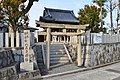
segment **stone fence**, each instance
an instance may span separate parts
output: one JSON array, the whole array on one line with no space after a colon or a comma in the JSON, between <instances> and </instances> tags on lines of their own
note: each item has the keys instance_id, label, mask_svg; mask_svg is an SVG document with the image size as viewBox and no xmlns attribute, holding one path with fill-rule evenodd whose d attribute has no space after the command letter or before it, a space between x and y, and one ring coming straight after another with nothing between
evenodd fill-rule
<instances>
[{"instance_id":1,"label":"stone fence","mask_svg":"<svg viewBox=\"0 0 120 80\"><path fill-rule=\"evenodd\" d=\"M24 47L24 33L20 33L16 32L17 33L0 33L0 48L6 48L13 47L11 48L18 47ZM34 43L34 32L31 32L30 35L30 45L31 47Z\"/></svg>"},{"instance_id":2,"label":"stone fence","mask_svg":"<svg viewBox=\"0 0 120 80\"><path fill-rule=\"evenodd\" d=\"M40 77L41 75L40 76L40 71L38 70L36 70L28 72L20 73L18 75L16 67L17 64L13 64L15 65L11 66L0 69L0 80L33 80L35 76L36 77Z\"/></svg>"},{"instance_id":3,"label":"stone fence","mask_svg":"<svg viewBox=\"0 0 120 80\"><path fill-rule=\"evenodd\" d=\"M1 51L0 54L0 68L2 68L12 65L12 63L15 63L14 55L12 50L8 51Z\"/></svg>"},{"instance_id":4,"label":"stone fence","mask_svg":"<svg viewBox=\"0 0 120 80\"><path fill-rule=\"evenodd\" d=\"M19 49L17 50L2 51L0 53L0 80L26 80L27 79L28 80L30 77L30 79L37 76L41 76L40 73L40 71L38 70L36 70L29 72L18 74L19 72L19 67L20 69L19 62L23 62L23 51L24 53L23 49ZM30 51L31 52L33 53L33 51L31 48Z\"/></svg>"},{"instance_id":5,"label":"stone fence","mask_svg":"<svg viewBox=\"0 0 120 80\"><path fill-rule=\"evenodd\" d=\"M90 44L86 46L87 45L83 45L82 48L82 59L85 66L90 66L88 67L93 66L109 63L112 62L119 60L120 60L120 43L109 43L107 44L91 44L90 46Z\"/></svg>"},{"instance_id":6,"label":"stone fence","mask_svg":"<svg viewBox=\"0 0 120 80\"><path fill-rule=\"evenodd\" d=\"M81 38L81 43L84 44L90 44L103 43L113 43L120 42L120 35L118 34L111 34L97 33L85 33L85 35L82 35Z\"/></svg>"}]
</instances>

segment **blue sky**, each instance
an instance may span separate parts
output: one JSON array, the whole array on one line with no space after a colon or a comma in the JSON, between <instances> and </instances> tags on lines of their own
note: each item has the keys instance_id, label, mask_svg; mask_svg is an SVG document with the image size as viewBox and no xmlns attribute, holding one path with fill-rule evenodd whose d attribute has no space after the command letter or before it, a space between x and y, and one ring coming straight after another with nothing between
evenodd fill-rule
<instances>
[{"instance_id":1,"label":"blue sky","mask_svg":"<svg viewBox=\"0 0 120 80\"><path fill-rule=\"evenodd\" d=\"M80 8L84 8L84 5L88 4L92 4L92 0L39 0L39 2L35 2L30 11L29 12L30 21L29 26L34 27L36 27L35 22L35 20L39 20L39 17L42 16L44 8L44 7L51 8L62 9L73 10L75 15L77 16L78 12ZM109 13L106 19L105 18L107 24L108 23L110 22L109 15ZM116 14L115 10L113 15L114 17L115 20L115 12Z\"/></svg>"},{"instance_id":2,"label":"blue sky","mask_svg":"<svg viewBox=\"0 0 120 80\"><path fill-rule=\"evenodd\" d=\"M39 17L42 16L44 8L44 7L53 8L60 9L64 9L73 10L75 15L77 16L77 14L80 8L83 8L85 4L89 4L93 1L91 0L39 0L39 2L35 2L31 9L29 13L30 21L29 25L32 27L33 27L37 26L35 24L35 20L39 20Z\"/></svg>"}]
</instances>

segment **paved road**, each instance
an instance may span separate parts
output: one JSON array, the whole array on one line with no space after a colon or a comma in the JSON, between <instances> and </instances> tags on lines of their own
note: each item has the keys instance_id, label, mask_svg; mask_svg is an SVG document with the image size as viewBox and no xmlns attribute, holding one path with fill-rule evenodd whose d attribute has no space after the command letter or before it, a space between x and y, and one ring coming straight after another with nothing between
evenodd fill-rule
<instances>
[{"instance_id":1,"label":"paved road","mask_svg":"<svg viewBox=\"0 0 120 80\"><path fill-rule=\"evenodd\" d=\"M54 77L46 79L42 79L45 80L120 80L120 63L118 63L104 67L92 70L81 72L76 73L72 74L65 75L61 76Z\"/></svg>"}]
</instances>

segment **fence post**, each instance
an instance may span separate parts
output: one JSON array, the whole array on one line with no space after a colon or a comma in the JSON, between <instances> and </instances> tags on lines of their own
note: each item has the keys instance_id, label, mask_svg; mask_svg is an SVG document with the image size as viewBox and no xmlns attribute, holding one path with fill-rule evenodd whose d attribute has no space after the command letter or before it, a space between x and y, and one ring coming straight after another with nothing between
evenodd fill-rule
<instances>
[{"instance_id":1,"label":"fence post","mask_svg":"<svg viewBox=\"0 0 120 80\"><path fill-rule=\"evenodd\" d=\"M3 33L0 33L0 46L2 49L3 45Z\"/></svg>"},{"instance_id":2,"label":"fence post","mask_svg":"<svg viewBox=\"0 0 120 80\"><path fill-rule=\"evenodd\" d=\"M20 41L20 37L18 31L16 31L16 47L19 47Z\"/></svg>"},{"instance_id":3,"label":"fence post","mask_svg":"<svg viewBox=\"0 0 120 80\"><path fill-rule=\"evenodd\" d=\"M24 33L21 33L20 38L21 36L21 47L24 47Z\"/></svg>"},{"instance_id":4,"label":"fence post","mask_svg":"<svg viewBox=\"0 0 120 80\"><path fill-rule=\"evenodd\" d=\"M11 35L11 47L14 47L14 33L10 33Z\"/></svg>"},{"instance_id":5,"label":"fence post","mask_svg":"<svg viewBox=\"0 0 120 80\"><path fill-rule=\"evenodd\" d=\"M9 47L9 34L7 33L5 33L5 47Z\"/></svg>"}]
</instances>

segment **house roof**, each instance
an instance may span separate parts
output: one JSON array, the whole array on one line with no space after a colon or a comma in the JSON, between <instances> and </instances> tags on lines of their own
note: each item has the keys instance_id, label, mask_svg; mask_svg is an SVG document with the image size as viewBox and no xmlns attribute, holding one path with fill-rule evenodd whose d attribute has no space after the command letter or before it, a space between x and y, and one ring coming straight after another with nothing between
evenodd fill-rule
<instances>
[{"instance_id":1,"label":"house roof","mask_svg":"<svg viewBox=\"0 0 120 80\"><path fill-rule=\"evenodd\" d=\"M61 23L64 24L62 23L67 24L79 24L79 22L77 18L75 16L72 10L65 10L57 9L45 8L43 15L44 16L40 16L40 21L44 22L55 23Z\"/></svg>"}]
</instances>

